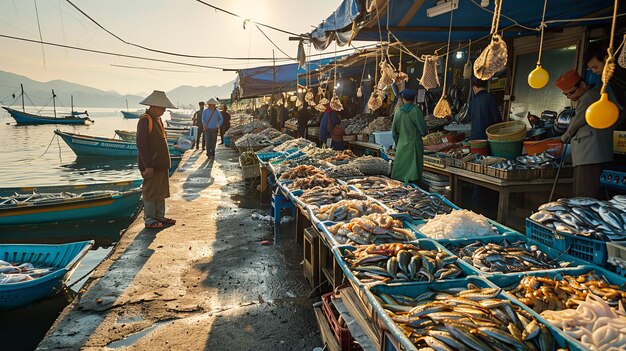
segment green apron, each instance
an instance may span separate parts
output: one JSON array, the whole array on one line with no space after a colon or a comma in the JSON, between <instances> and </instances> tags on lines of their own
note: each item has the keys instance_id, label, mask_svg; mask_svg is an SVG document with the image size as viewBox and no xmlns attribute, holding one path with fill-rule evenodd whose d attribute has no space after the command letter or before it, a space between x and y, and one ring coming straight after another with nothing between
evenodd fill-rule
<instances>
[{"instance_id":1,"label":"green apron","mask_svg":"<svg viewBox=\"0 0 626 351\"><path fill-rule=\"evenodd\" d=\"M420 180L423 167L423 148L422 135L426 134L427 128L421 111L412 104L406 103L395 112L392 127L392 135L396 145L396 153L392 171L392 178L406 183L410 181Z\"/></svg>"}]
</instances>

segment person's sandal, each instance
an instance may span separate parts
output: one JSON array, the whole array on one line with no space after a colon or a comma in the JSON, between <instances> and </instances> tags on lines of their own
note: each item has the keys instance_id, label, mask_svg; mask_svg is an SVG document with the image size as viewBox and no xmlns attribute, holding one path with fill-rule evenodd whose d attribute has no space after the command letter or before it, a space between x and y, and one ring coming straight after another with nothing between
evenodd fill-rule
<instances>
[{"instance_id":1,"label":"person's sandal","mask_svg":"<svg viewBox=\"0 0 626 351\"><path fill-rule=\"evenodd\" d=\"M163 223L159 222L154 222L156 223L146 224L145 223L145 228L148 229L160 229L164 227Z\"/></svg>"},{"instance_id":2,"label":"person's sandal","mask_svg":"<svg viewBox=\"0 0 626 351\"><path fill-rule=\"evenodd\" d=\"M176 220L169 218L164 218L164 219L160 221L163 225L171 226L176 224Z\"/></svg>"}]
</instances>

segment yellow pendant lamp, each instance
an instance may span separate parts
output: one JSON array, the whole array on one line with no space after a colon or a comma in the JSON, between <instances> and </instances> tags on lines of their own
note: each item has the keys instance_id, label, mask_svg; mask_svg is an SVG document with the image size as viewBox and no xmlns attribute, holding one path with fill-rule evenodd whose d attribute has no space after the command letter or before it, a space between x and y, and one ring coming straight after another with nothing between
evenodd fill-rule
<instances>
[{"instance_id":1,"label":"yellow pendant lamp","mask_svg":"<svg viewBox=\"0 0 626 351\"><path fill-rule=\"evenodd\" d=\"M615 68L614 50L613 49L617 12L619 0L615 0L611 34L609 47L607 51L608 55L605 64L602 75L602 80L603 84L601 90L601 98L587 108L585 115L587 123L592 127L598 129L604 129L612 126L618 121L619 113L617 106L609 100L606 92L606 88L614 72Z\"/></svg>"},{"instance_id":2,"label":"yellow pendant lamp","mask_svg":"<svg viewBox=\"0 0 626 351\"><path fill-rule=\"evenodd\" d=\"M541 64L541 59L543 40L545 24L545 15L547 4L547 0L544 1L544 6L541 25L541 34L540 45L537 64L536 68L528 74L528 85L535 89L540 89L544 87L548 84L550 78L548 71L543 68Z\"/></svg>"}]
</instances>

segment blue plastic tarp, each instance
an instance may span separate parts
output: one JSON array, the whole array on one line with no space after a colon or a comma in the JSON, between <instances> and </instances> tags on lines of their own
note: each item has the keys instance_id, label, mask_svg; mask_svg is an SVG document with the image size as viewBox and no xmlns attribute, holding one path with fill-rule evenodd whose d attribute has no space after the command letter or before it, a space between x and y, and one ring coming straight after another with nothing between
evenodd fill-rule
<instances>
[{"instance_id":1,"label":"blue plastic tarp","mask_svg":"<svg viewBox=\"0 0 626 351\"><path fill-rule=\"evenodd\" d=\"M357 0L343 0L337 9L311 33L311 37L316 38L321 38L325 36L327 32L331 32L343 29L349 26L352 26L352 23L360 13L359 5Z\"/></svg>"}]
</instances>

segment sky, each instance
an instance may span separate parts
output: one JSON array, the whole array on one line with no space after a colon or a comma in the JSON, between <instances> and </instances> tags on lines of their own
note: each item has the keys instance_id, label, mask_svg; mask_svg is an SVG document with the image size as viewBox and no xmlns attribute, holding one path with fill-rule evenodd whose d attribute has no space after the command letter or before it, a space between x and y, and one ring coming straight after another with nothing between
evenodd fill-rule
<instances>
[{"instance_id":1,"label":"sky","mask_svg":"<svg viewBox=\"0 0 626 351\"><path fill-rule=\"evenodd\" d=\"M243 68L271 65L271 61L252 61L249 57L271 58L273 48L277 57L284 57L253 25L243 27L243 20L214 10L194 0L70 0L78 7L110 31L127 41L160 50L188 54L210 56L243 57L247 60L235 61L216 59L192 59L154 53L122 43L98 27L70 5L66 0L0 0L0 34L39 40L37 12L43 41L118 53L226 68ZM236 78L235 72L177 65L83 52L24 42L0 37L0 70L26 76L37 81L64 80L118 93L143 95L155 89L167 91L181 85L201 86L221 85ZM255 21L296 33L308 33L339 6L341 0L204 0L206 2ZM297 42L288 40L289 35L261 27L275 44L294 58L297 52ZM177 72L140 69L136 67L173 71ZM332 44L326 52L331 53L335 50ZM311 53L319 54L313 47ZM136 68L124 68L119 65Z\"/></svg>"}]
</instances>

